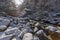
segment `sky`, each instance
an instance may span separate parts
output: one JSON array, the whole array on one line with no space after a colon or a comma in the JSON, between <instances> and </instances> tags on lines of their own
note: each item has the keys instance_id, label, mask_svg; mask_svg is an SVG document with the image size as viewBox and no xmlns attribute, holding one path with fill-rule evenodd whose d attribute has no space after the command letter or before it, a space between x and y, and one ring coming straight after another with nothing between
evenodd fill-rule
<instances>
[{"instance_id":1,"label":"sky","mask_svg":"<svg viewBox=\"0 0 60 40\"><path fill-rule=\"evenodd\" d=\"M23 3L23 0L15 0L16 7L17 7Z\"/></svg>"}]
</instances>

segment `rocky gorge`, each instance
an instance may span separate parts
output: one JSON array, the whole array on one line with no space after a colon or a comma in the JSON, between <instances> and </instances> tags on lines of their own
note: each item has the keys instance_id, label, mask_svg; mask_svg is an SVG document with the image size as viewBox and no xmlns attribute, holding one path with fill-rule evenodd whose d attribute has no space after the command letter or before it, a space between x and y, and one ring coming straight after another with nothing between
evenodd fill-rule
<instances>
[{"instance_id":1,"label":"rocky gorge","mask_svg":"<svg viewBox=\"0 0 60 40\"><path fill-rule=\"evenodd\" d=\"M0 0L0 40L60 40L60 1L58 0L24 0L24 1L21 6L20 4L18 7L13 3L14 1L12 3L12 0Z\"/></svg>"}]
</instances>

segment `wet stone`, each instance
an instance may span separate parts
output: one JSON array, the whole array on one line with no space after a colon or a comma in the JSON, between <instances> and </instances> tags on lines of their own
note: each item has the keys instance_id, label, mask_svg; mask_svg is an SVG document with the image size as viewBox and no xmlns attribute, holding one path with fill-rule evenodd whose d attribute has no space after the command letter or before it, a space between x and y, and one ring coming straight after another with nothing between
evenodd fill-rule
<instances>
[{"instance_id":1,"label":"wet stone","mask_svg":"<svg viewBox=\"0 0 60 40\"><path fill-rule=\"evenodd\" d=\"M22 40L17 36L15 37L13 37L12 40Z\"/></svg>"},{"instance_id":2,"label":"wet stone","mask_svg":"<svg viewBox=\"0 0 60 40\"><path fill-rule=\"evenodd\" d=\"M10 20L6 18L0 18L0 24L3 25L1 24L5 25L8 25L10 22Z\"/></svg>"},{"instance_id":3,"label":"wet stone","mask_svg":"<svg viewBox=\"0 0 60 40\"><path fill-rule=\"evenodd\" d=\"M34 31L35 33L38 29L36 26L34 29Z\"/></svg>"},{"instance_id":4,"label":"wet stone","mask_svg":"<svg viewBox=\"0 0 60 40\"><path fill-rule=\"evenodd\" d=\"M22 40L33 40L33 35L31 33L28 33L24 34L24 35Z\"/></svg>"},{"instance_id":5,"label":"wet stone","mask_svg":"<svg viewBox=\"0 0 60 40\"><path fill-rule=\"evenodd\" d=\"M1 35L5 32L0 32L0 36L3 36Z\"/></svg>"},{"instance_id":6,"label":"wet stone","mask_svg":"<svg viewBox=\"0 0 60 40\"><path fill-rule=\"evenodd\" d=\"M9 26L13 28L16 27L18 27L16 26L18 25L13 22L11 22Z\"/></svg>"},{"instance_id":7,"label":"wet stone","mask_svg":"<svg viewBox=\"0 0 60 40\"><path fill-rule=\"evenodd\" d=\"M4 35L6 36L0 37L0 40L10 40L11 39L13 35L6 35L8 36Z\"/></svg>"},{"instance_id":8,"label":"wet stone","mask_svg":"<svg viewBox=\"0 0 60 40\"><path fill-rule=\"evenodd\" d=\"M5 25L0 25L0 30L2 31L6 29L8 27Z\"/></svg>"},{"instance_id":9,"label":"wet stone","mask_svg":"<svg viewBox=\"0 0 60 40\"><path fill-rule=\"evenodd\" d=\"M40 26L40 23L38 22L34 25L36 26Z\"/></svg>"},{"instance_id":10,"label":"wet stone","mask_svg":"<svg viewBox=\"0 0 60 40\"><path fill-rule=\"evenodd\" d=\"M60 30L55 31L58 33L60 33Z\"/></svg>"},{"instance_id":11,"label":"wet stone","mask_svg":"<svg viewBox=\"0 0 60 40\"><path fill-rule=\"evenodd\" d=\"M21 31L21 32L18 36L22 38L24 34L29 33L29 31L28 30L23 28Z\"/></svg>"},{"instance_id":12,"label":"wet stone","mask_svg":"<svg viewBox=\"0 0 60 40\"><path fill-rule=\"evenodd\" d=\"M43 30L40 30L35 33L38 35L40 35L44 33Z\"/></svg>"},{"instance_id":13,"label":"wet stone","mask_svg":"<svg viewBox=\"0 0 60 40\"><path fill-rule=\"evenodd\" d=\"M21 37L19 36L21 32L19 29L17 31L16 29L14 35L18 37Z\"/></svg>"},{"instance_id":14,"label":"wet stone","mask_svg":"<svg viewBox=\"0 0 60 40\"><path fill-rule=\"evenodd\" d=\"M14 27L16 28L10 28L5 31L5 34L10 35L10 34L14 34L17 29L18 31L18 28Z\"/></svg>"},{"instance_id":15,"label":"wet stone","mask_svg":"<svg viewBox=\"0 0 60 40\"><path fill-rule=\"evenodd\" d=\"M34 35L34 40L40 40L39 37L35 36Z\"/></svg>"},{"instance_id":16,"label":"wet stone","mask_svg":"<svg viewBox=\"0 0 60 40\"><path fill-rule=\"evenodd\" d=\"M52 26L49 26L45 28L51 31L56 31L57 29L57 28Z\"/></svg>"}]
</instances>

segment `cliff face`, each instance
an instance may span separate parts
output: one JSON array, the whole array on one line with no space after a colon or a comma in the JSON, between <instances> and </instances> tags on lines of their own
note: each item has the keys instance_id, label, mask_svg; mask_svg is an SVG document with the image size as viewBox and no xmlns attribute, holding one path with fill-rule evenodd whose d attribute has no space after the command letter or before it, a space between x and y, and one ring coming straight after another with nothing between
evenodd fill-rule
<instances>
[{"instance_id":1,"label":"cliff face","mask_svg":"<svg viewBox=\"0 0 60 40\"><path fill-rule=\"evenodd\" d=\"M35 7L33 8L38 11L37 9L48 11L50 11L55 10L53 11L59 10L60 1L58 0L30 0L27 2L26 3L31 5Z\"/></svg>"},{"instance_id":2,"label":"cliff face","mask_svg":"<svg viewBox=\"0 0 60 40\"><path fill-rule=\"evenodd\" d=\"M25 4L24 4L24 8L27 8L25 9L26 12L26 15L25 16L28 16L30 18L34 20L44 20L44 21L48 21L50 23L56 24L56 23L59 24L60 23L60 21L57 21L60 20L60 16L57 16L60 15L60 1L59 0L29 0L25 2ZM26 9L29 9L29 10L26 10ZM29 15L29 16L28 16Z\"/></svg>"}]
</instances>

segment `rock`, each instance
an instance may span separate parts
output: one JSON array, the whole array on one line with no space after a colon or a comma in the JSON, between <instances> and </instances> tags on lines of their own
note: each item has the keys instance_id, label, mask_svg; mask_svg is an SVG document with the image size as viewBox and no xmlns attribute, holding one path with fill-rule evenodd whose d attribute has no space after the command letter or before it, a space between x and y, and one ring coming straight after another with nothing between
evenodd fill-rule
<instances>
[{"instance_id":1,"label":"rock","mask_svg":"<svg viewBox=\"0 0 60 40\"><path fill-rule=\"evenodd\" d=\"M3 21L5 25L8 25L10 22L10 20L6 19L3 20Z\"/></svg>"},{"instance_id":2,"label":"rock","mask_svg":"<svg viewBox=\"0 0 60 40\"><path fill-rule=\"evenodd\" d=\"M22 31L25 30L28 32L31 32L33 30L30 29L30 25L26 23L27 24L20 24L22 23L18 24L19 31L20 30Z\"/></svg>"},{"instance_id":3,"label":"rock","mask_svg":"<svg viewBox=\"0 0 60 40\"><path fill-rule=\"evenodd\" d=\"M38 29L36 26L34 29L34 31L35 33Z\"/></svg>"},{"instance_id":4,"label":"rock","mask_svg":"<svg viewBox=\"0 0 60 40\"><path fill-rule=\"evenodd\" d=\"M7 35L0 37L0 40L9 40L14 36L12 35L8 35L6 36Z\"/></svg>"},{"instance_id":5,"label":"rock","mask_svg":"<svg viewBox=\"0 0 60 40\"><path fill-rule=\"evenodd\" d=\"M33 35L31 33L28 33L24 34L24 35L22 40L33 40Z\"/></svg>"},{"instance_id":6,"label":"rock","mask_svg":"<svg viewBox=\"0 0 60 40\"><path fill-rule=\"evenodd\" d=\"M28 29L24 29L24 27L21 31L21 33L17 36L20 37L22 38L24 34L29 33Z\"/></svg>"},{"instance_id":7,"label":"rock","mask_svg":"<svg viewBox=\"0 0 60 40\"><path fill-rule=\"evenodd\" d=\"M56 31L57 29L57 28L52 26L49 26L45 28L51 31Z\"/></svg>"},{"instance_id":8,"label":"rock","mask_svg":"<svg viewBox=\"0 0 60 40\"><path fill-rule=\"evenodd\" d=\"M10 20L4 17L1 17L0 20L0 25L6 25L7 26L10 22Z\"/></svg>"},{"instance_id":9,"label":"rock","mask_svg":"<svg viewBox=\"0 0 60 40\"><path fill-rule=\"evenodd\" d=\"M0 32L0 36L3 36L1 35L5 32Z\"/></svg>"},{"instance_id":10,"label":"rock","mask_svg":"<svg viewBox=\"0 0 60 40\"><path fill-rule=\"evenodd\" d=\"M25 24L29 21L27 17L23 17L25 18L19 18L18 22L22 24Z\"/></svg>"},{"instance_id":11,"label":"rock","mask_svg":"<svg viewBox=\"0 0 60 40\"><path fill-rule=\"evenodd\" d=\"M43 30L40 30L35 33L38 35L40 35L44 33Z\"/></svg>"},{"instance_id":12,"label":"rock","mask_svg":"<svg viewBox=\"0 0 60 40\"><path fill-rule=\"evenodd\" d=\"M14 35L20 37L19 34L20 36L21 31L18 29L17 31L16 29Z\"/></svg>"},{"instance_id":13,"label":"rock","mask_svg":"<svg viewBox=\"0 0 60 40\"><path fill-rule=\"evenodd\" d=\"M17 27L13 28L10 28L5 31L5 34L10 35L10 34L14 34L18 29Z\"/></svg>"},{"instance_id":14,"label":"rock","mask_svg":"<svg viewBox=\"0 0 60 40\"><path fill-rule=\"evenodd\" d=\"M58 33L60 33L60 30L55 31Z\"/></svg>"},{"instance_id":15,"label":"rock","mask_svg":"<svg viewBox=\"0 0 60 40\"><path fill-rule=\"evenodd\" d=\"M34 36L34 40L41 40L36 36Z\"/></svg>"},{"instance_id":16,"label":"rock","mask_svg":"<svg viewBox=\"0 0 60 40\"><path fill-rule=\"evenodd\" d=\"M20 38L16 36L17 37L13 37L12 40L22 40Z\"/></svg>"},{"instance_id":17,"label":"rock","mask_svg":"<svg viewBox=\"0 0 60 40\"><path fill-rule=\"evenodd\" d=\"M12 17L13 20L11 21L9 26L16 27L18 23L18 17Z\"/></svg>"},{"instance_id":18,"label":"rock","mask_svg":"<svg viewBox=\"0 0 60 40\"><path fill-rule=\"evenodd\" d=\"M26 24L23 24L19 23L18 26L20 29L26 27Z\"/></svg>"},{"instance_id":19,"label":"rock","mask_svg":"<svg viewBox=\"0 0 60 40\"><path fill-rule=\"evenodd\" d=\"M60 26L60 23L57 24Z\"/></svg>"},{"instance_id":20,"label":"rock","mask_svg":"<svg viewBox=\"0 0 60 40\"><path fill-rule=\"evenodd\" d=\"M6 29L8 27L5 25L0 25L0 30L2 31Z\"/></svg>"},{"instance_id":21,"label":"rock","mask_svg":"<svg viewBox=\"0 0 60 40\"><path fill-rule=\"evenodd\" d=\"M9 26L14 28L15 27L18 25L13 22L11 22Z\"/></svg>"},{"instance_id":22,"label":"rock","mask_svg":"<svg viewBox=\"0 0 60 40\"><path fill-rule=\"evenodd\" d=\"M38 22L34 25L36 26L40 26L40 23Z\"/></svg>"}]
</instances>

